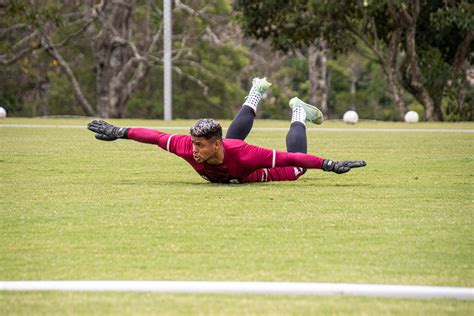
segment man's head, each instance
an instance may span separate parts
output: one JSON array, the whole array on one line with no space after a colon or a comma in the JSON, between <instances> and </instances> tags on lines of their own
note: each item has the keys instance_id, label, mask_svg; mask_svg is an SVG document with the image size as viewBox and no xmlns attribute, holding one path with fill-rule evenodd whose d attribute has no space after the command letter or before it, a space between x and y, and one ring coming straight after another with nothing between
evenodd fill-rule
<instances>
[{"instance_id":1,"label":"man's head","mask_svg":"<svg viewBox=\"0 0 474 316\"><path fill-rule=\"evenodd\" d=\"M199 119L190 129L190 133L192 137L193 149L193 157L197 163L202 163L206 162L213 163L220 163L220 160L222 152L222 128L218 122L212 119Z\"/></svg>"}]
</instances>

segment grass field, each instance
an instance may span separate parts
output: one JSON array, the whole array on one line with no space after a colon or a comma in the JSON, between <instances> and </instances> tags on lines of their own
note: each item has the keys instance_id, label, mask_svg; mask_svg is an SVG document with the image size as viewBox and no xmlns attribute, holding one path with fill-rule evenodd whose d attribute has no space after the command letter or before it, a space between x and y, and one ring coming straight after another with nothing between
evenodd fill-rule
<instances>
[{"instance_id":1,"label":"grass field","mask_svg":"<svg viewBox=\"0 0 474 316\"><path fill-rule=\"evenodd\" d=\"M368 167L340 175L311 170L297 182L232 185L207 184L182 160L153 146L127 141L99 142L84 128L0 128L0 215L0 280L184 280L295 281L425 285L474 286L474 185L474 133L412 132L319 131L315 128L308 131L309 153L336 160L365 159ZM411 300L346 297L211 295L178 295L119 293L0 292L0 314L197 314L437 314L474 314L474 302L450 300ZM375 128L474 129L474 123L405 125L401 123L364 122L356 127ZM253 131L247 141L261 146L285 150L285 133L281 131ZM86 125L87 119L38 120L8 118L0 124ZM169 123L158 121L111 120L121 126L164 126ZM287 122L257 122L256 127L287 126ZM328 122L324 127L348 127L338 122ZM172 126L189 126L191 121L176 121Z\"/></svg>"}]
</instances>

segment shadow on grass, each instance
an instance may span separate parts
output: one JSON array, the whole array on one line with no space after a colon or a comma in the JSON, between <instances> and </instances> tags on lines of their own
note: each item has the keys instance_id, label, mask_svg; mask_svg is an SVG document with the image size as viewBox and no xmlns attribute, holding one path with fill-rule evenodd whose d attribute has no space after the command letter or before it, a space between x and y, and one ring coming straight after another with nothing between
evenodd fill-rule
<instances>
[{"instance_id":1,"label":"shadow on grass","mask_svg":"<svg viewBox=\"0 0 474 316\"><path fill-rule=\"evenodd\" d=\"M240 183L236 184L232 183L213 183L204 181L200 182L198 181L194 182L190 181L170 180L161 180L140 182L129 180L123 180L119 183L126 185L142 185L165 186L181 187L188 186L207 188L212 187L222 187L229 188L263 186L271 186L275 187L282 186L286 187L290 186L303 187L368 187L372 185L365 183L328 183L319 179L305 179L298 181L274 181L266 182L244 183Z\"/></svg>"}]
</instances>

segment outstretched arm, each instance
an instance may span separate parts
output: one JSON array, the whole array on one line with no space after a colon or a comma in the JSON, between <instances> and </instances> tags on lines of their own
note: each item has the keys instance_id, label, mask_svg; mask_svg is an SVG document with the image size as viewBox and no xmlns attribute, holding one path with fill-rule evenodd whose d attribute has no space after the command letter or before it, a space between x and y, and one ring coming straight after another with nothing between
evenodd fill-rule
<instances>
[{"instance_id":1,"label":"outstretched arm","mask_svg":"<svg viewBox=\"0 0 474 316\"><path fill-rule=\"evenodd\" d=\"M151 144L156 144L161 147L166 149L166 144L168 139L170 135L156 130L143 128L135 128L117 127L102 120L94 120L88 124L87 128L96 134L96 139L106 141L113 141L119 139L131 139L139 142Z\"/></svg>"},{"instance_id":2,"label":"outstretched arm","mask_svg":"<svg viewBox=\"0 0 474 316\"><path fill-rule=\"evenodd\" d=\"M156 130L144 128L133 128L117 127L104 121L94 120L88 124L87 128L96 134L96 139L106 141L113 141L119 139L131 139L139 142L151 144L155 144L166 150L170 151L170 141L172 135ZM173 147L177 147L175 143Z\"/></svg>"},{"instance_id":3,"label":"outstretched arm","mask_svg":"<svg viewBox=\"0 0 474 316\"><path fill-rule=\"evenodd\" d=\"M285 164L289 164L293 166L305 168L316 168L337 173L338 174L342 174L348 172L353 168L363 167L367 165L365 161L334 161L316 156L308 154L300 153L288 153L276 152L276 161L282 166Z\"/></svg>"},{"instance_id":4,"label":"outstretched arm","mask_svg":"<svg viewBox=\"0 0 474 316\"><path fill-rule=\"evenodd\" d=\"M337 162L310 154L282 152L259 147L247 144L246 148L244 148L244 158L243 160L257 168L285 167L289 166L298 167L309 169L320 169L333 172L340 174L348 172L352 168L364 167L366 165L365 161L341 161Z\"/></svg>"}]
</instances>

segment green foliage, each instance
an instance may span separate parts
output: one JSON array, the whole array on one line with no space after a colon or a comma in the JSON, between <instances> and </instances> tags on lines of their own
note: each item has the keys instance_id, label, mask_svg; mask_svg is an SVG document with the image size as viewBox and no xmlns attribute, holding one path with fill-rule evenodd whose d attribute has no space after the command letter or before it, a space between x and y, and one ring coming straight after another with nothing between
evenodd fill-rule
<instances>
[{"instance_id":1,"label":"green foliage","mask_svg":"<svg viewBox=\"0 0 474 316\"><path fill-rule=\"evenodd\" d=\"M330 113L329 119L340 119L346 111L354 106L359 115L363 119L390 120L399 120L399 113L391 100L389 89L379 64L365 59L358 60L359 65L360 77L357 81L357 89L354 97L350 94L351 84L350 65L355 62L354 55L340 54L337 58L328 60L329 86L328 104ZM269 80L274 83L268 98L263 101L264 109L256 114L260 118L270 118L287 119L292 115L287 103L290 98L297 96L305 100L310 100L310 84L308 76L308 60L300 55L290 57L284 66L270 76ZM412 100L408 96L407 101Z\"/></svg>"},{"instance_id":2,"label":"green foliage","mask_svg":"<svg viewBox=\"0 0 474 316\"><path fill-rule=\"evenodd\" d=\"M465 74L461 74L456 77L448 84L446 96L443 100L443 110L447 121L474 121L474 87L468 83L465 77Z\"/></svg>"},{"instance_id":3,"label":"green foliage","mask_svg":"<svg viewBox=\"0 0 474 316\"><path fill-rule=\"evenodd\" d=\"M16 65L8 68L0 72L0 82L2 82L0 92L0 106L6 109L9 116L11 113L15 113L15 110L17 110L17 104L19 104L20 95L22 91L22 86L18 82L18 80L11 80L11 78L20 78L21 74L20 65Z\"/></svg>"},{"instance_id":4,"label":"green foliage","mask_svg":"<svg viewBox=\"0 0 474 316\"><path fill-rule=\"evenodd\" d=\"M173 88L174 118L195 118L203 115L229 119L239 108L245 95L245 89L241 89L240 74L249 63L246 49L232 41L216 44L203 35L208 27L222 28L226 27L232 30L229 14L232 8L229 2L222 0L208 4L202 1L196 1L189 5L198 10L206 6L205 15L191 14L185 10L174 10L173 27L175 37L186 39L174 41L173 47L181 57L174 60L174 65L180 69L173 73ZM83 115L68 79L55 62L44 53L36 52L32 57L28 56L22 64L22 75L34 82L46 82L49 91L41 100L44 111L34 111L32 103L24 98L15 98L16 76L5 76L6 81L0 83L1 89L0 101L6 104L10 115L60 115L64 114ZM94 105L96 98L96 80L95 57L91 45L91 39L96 35L94 30L101 25L94 25L85 32L76 37L66 46L60 48L61 54L68 63L79 82L86 98ZM128 113L131 117L161 118L163 114L162 69L160 64L151 67L147 78L140 86L139 90L129 98ZM139 1L132 15L133 40L139 49L144 50L146 38L144 31L145 21L149 23L149 32L157 32L163 17L158 8L163 5L159 3L150 5L150 1ZM17 19L9 24L24 22L36 27L29 15L43 20L52 19L57 15L72 9L71 4L60 5L52 3L38 3L36 7L26 8L24 2L16 1L9 7L8 16ZM51 35L54 42L59 43L69 34L77 30L78 25L71 23L58 23L54 24L56 28ZM37 94L34 83L32 87L22 87L27 91L32 90L32 94ZM15 18L15 14L23 10L23 14ZM78 10L88 9L79 5ZM160 57L160 47L156 55ZM203 85L207 86L207 94ZM202 82L201 86L195 82Z\"/></svg>"},{"instance_id":5,"label":"green foliage","mask_svg":"<svg viewBox=\"0 0 474 316\"><path fill-rule=\"evenodd\" d=\"M274 47L280 50L287 51L299 48L307 47L317 37L323 34L331 34L326 37L334 50L344 49L348 45L352 45L354 42L343 30L338 23L329 23L333 19L325 13L330 12L336 12L343 8L349 10L355 7L352 1L324 1L312 2L296 0L288 1L277 1L265 0L261 1L243 0L235 1L234 7L241 13L238 18L244 31L249 35L263 39L270 39Z\"/></svg>"},{"instance_id":6,"label":"green foliage","mask_svg":"<svg viewBox=\"0 0 474 316\"><path fill-rule=\"evenodd\" d=\"M370 0L364 1L325 1L309 2L301 0L283 1L259 1L237 0L234 7L240 12L239 20L246 34L259 38L271 40L274 48L285 51L306 47L316 38L322 36L327 40L332 51L337 53L352 51L356 45L354 33L359 32L381 52L387 47L395 29L401 25L402 21L390 13L390 4L398 11L410 10L410 3L403 1ZM426 88L437 106L443 98L448 98L447 81L458 74L453 74L454 58L459 47L468 32L474 30L474 4L467 0L457 1L447 1L439 0L431 1L423 0L421 4L421 12L416 24L416 45ZM338 103L347 102L349 98L340 94ZM405 88L409 91L413 91L409 80L405 80ZM411 71L407 62L403 69L405 76ZM386 112L380 117L393 117ZM331 92L332 96L338 92ZM362 98L361 102L368 101Z\"/></svg>"},{"instance_id":7,"label":"green foliage","mask_svg":"<svg viewBox=\"0 0 474 316\"><path fill-rule=\"evenodd\" d=\"M30 2L19 0L9 0L4 7L2 13L3 23L7 24L15 24L22 23L30 25L34 28L38 28L43 26L46 21L51 22L58 27L62 26L64 22L64 18L61 13L63 4L50 0L46 0Z\"/></svg>"},{"instance_id":8,"label":"green foliage","mask_svg":"<svg viewBox=\"0 0 474 316\"><path fill-rule=\"evenodd\" d=\"M418 113L420 121L426 120L425 119L424 114L424 110L423 105L417 102L414 102L408 105L408 110L410 111L414 111Z\"/></svg>"},{"instance_id":9,"label":"green foliage","mask_svg":"<svg viewBox=\"0 0 474 316\"><path fill-rule=\"evenodd\" d=\"M216 44L201 37L207 28L217 23L220 19L228 23L229 19L225 15L230 13L230 8L228 1L215 1L205 6L209 7L206 13L215 15L217 19L210 19L206 16L192 15L188 12L183 10L175 11L173 30L176 34L186 37L186 42L176 41L172 44L176 50L183 50L189 52L185 58L177 58L173 64L181 70L173 73L173 118L196 118L204 116L222 118L231 118L240 106L245 95L245 91L240 86L239 75L249 62L246 49L237 45L233 42ZM136 117L161 118L163 112L162 75L162 67L154 67L144 84L141 91L132 96L129 103L129 116ZM197 10L205 4L200 1L196 1L191 4ZM160 16L151 17L158 22ZM198 79L202 84L198 84Z\"/></svg>"},{"instance_id":10,"label":"green foliage","mask_svg":"<svg viewBox=\"0 0 474 316\"><path fill-rule=\"evenodd\" d=\"M227 45L223 47L216 47L205 41L200 41L193 47L194 51L192 63L187 63L183 66L179 65L185 73L198 78L208 87L207 94L204 88L198 85L195 81L184 74L175 73L173 80L173 117L178 118L194 118L203 117L230 118L237 112L244 100L245 91L241 88L238 75L249 62L244 50ZM145 81L141 90L133 95L129 102L129 117L163 118L163 95L162 91L163 83L162 79L163 75L161 68L155 68Z\"/></svg>"},{"instance_id":11,"label":"green foliage","mask_svg":"<svg viewBox=\"0 0 474 316\"><path fill-rule=\"evenodd\" d=\"M379 38L385 42L390 38L394 22L390 18L385 0L349 1L258 1L238 0L233 6L230 0L201 1L193 0L185 3L201 13L191 13L186 10L174 10L175 58L174 63L181 70L173 72L174 94L174 118L195 118L201 116L212 116L220 118L230 118L238 111L253 77L265 75L275 83L265 101L265 110L258 113L259 118L289 118L288 99L296 95L308 100L310 91L307 61L299 55L291 55L280 67L268 66L278 56L273 52L263 53L265 61L258 61L250 65L249 50L253 53L259 42L243 48L238 29L233 23L235 15L234 8L238 9L237 18L246 33L262 39L271 39L274 47L286 51L301 49L302 53L315 36L327 35L333 60L329 62L329 106L332 117L338 118L354 104L362 118L396 120L398 117L380 67L368 60L360 58L356 63L363 71L358 81L355 98L350 95L350 68L355 54L348 54L356 46L360 46L347 31L347 22L354 23L370 37L372 33L371 22L376 24ZM417 44L424 81L432 95L443 104L443 110L449 120L472 120L472 93L460 73L454 73L451 68L456 51L456 45L473 25L473 5L468 1L437 1L424 1L417 31ZM6 107L10 115L57 115L66 114L83 115L68 79L53 60L42 51L36 51L19 60L17 64L3 68L0 74L0 106ZM11 54L14 43L36 27L47 26L54 43L58 43L81 26L71 18L91 7L83 3L45 0L30 2L11 0L2 7L0 25L2 29L18 24L30 25L7 34L0 42L0 54ZM87 99L95 107L96 99L96 62L91 43L100 25L96 23L59 50L75 74ZM162 69L159 62L149 70L148 76L135 93L129 97L128 112L130 117L161 118L163 114ZM138 0L132 15L132 37L141 52L146 46L145 26L149 26L148 32L157 32L162 21L161 2ZM222 35L221 42L216 42L207 31L208 27ZM406 1L394 1L394 5L402 8ZM409 104L411 97L404 96ZM207 85L207 94L202 85Z\"/></svg>"},{"instance_id":12,"label":"green foliage","mask_svg":"<svg viewBox=\"0 0 474 316\"><path fill-rule=\"evenodd\" d=\"M430 18L432 24L436 29L437 31L441 31L447 28L454 26L464 32L468 32L474 30L474 5L467 0L461 0L459 1L454 1L439 7L436 12L431 13Z\"/></svg>"}]
</instances>

